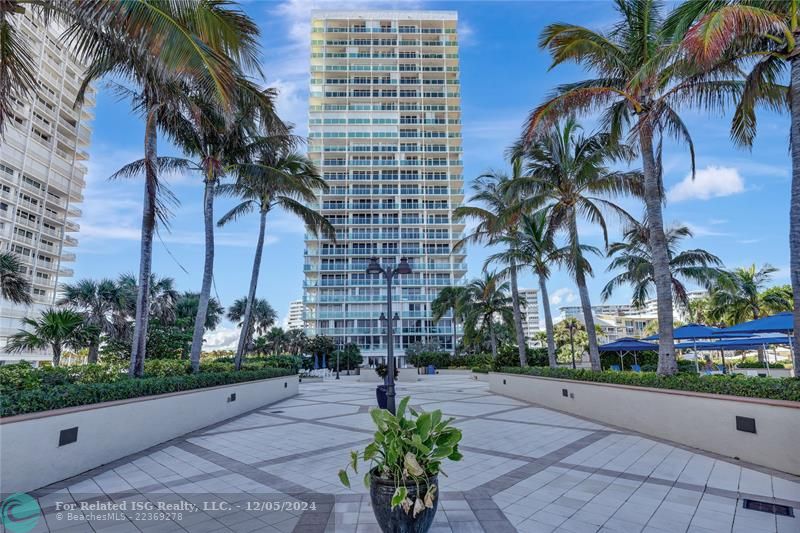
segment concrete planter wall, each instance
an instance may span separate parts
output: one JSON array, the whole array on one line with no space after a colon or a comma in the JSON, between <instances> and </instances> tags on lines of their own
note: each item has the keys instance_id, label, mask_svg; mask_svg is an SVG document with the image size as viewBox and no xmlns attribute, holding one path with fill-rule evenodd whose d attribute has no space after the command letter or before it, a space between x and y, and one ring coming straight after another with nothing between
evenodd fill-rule
<instances>
[{"instance_id":1,"label":"concrete planter wall","mask_svg":"<svg viewBox=\"0 0 800 533\"><path fill-rule=\"evenodd\" d=\"M473 379L483 382L488 382L489 380L489 374L485 373L481 373L475 372L471 374Z\"/></svg>"},{"instance_id":2,"label":"concrete planter wall","mask_svg":"<svg viewBox=\"0 0 800 533\"><path fill-rule=\"evenodd\" d=\"M500 394L563 411L634 431L800 476L800 455L797 451L797 444L800 440L800 402L758 399L590 382L498 373L489 373L490 391ZM744 431L751 422L754 426L755 433Z\"/></svg>"},{"instance_id":3,"label":"concrete planter wall","mask_svg":"<svg viewBox=\"0 0 800 533\"><path fill-rule=\"evenodd\" d=\"M298 394L297 375L243 383L102 403L22 415L0 419L0 475L4 493L33 490L67 478L187 433Z\"/></svg>"}]
</instances>

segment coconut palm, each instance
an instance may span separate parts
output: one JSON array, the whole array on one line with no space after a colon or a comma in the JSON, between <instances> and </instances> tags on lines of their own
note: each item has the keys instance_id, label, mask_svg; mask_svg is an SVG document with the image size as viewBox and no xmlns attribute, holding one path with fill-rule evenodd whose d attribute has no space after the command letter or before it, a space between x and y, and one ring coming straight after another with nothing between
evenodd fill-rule
<instances>
[{"instance_id":1,"label":"coconut palm","mask_svg":"<svg viewBox=\"0 0 800 533\"><path fill-rule=\"evenodd\" d=\"M0 296L5 300L19 304L32 304L31 287L31 283L25 275L23 265L17 256L10 252L0 252Z\"/></svg>"},{"instance_id":2,"label":"coconut palm","mask_svg":"<svg viewBox=\"0 0 800 533\"><path fill-rule=\"evenodd\" d=\"M564 264L573 276L578 287L589 340L589 355L593 370L601 370L598 347L586 277L593 274L586 255L598 251L580 242L578 217L600 227L606 244L608 240L605 213L614 213L624 220L631 220L630 215L611 200L617 196L640 194L642 177L639 171L612 171L606 165L629 158L632 152L629 147L618 142L610 133L597 133L585 136L577 122L571 117L564 124L537 136L525 149L527 174L510 184L523 194L522 206L529 211L546 207L547 229L549 234L564 233L567 240Z\"/></svg>"},{"instance_id":3,"label":"coconut palm","mask_svg":"<svg viewBox=\"0 0 800 533\"><path fill-rule=\"evenodd\" d=\"M710 290L711 310L710 314L716 320L729 324L735 324L764 317L764 306L786 308L791 304L782 293L765 291L774 274L778 269L767 264L758 269L754 264L748 267L737 268L722 273Z\"/></svg>"},{"instance_id":4,"label":"coconut palm","mask_svg":"<svg viewBox=\"0 0 800 533\"><path fill-rule=\"evenodd\" d=\"M482 330L488 333L493 357L497 358L498 343L497 338L497 326L496 322L498 319L508 324L513 323L513 314L511 299L508 295L509 287L509 282L503 280L502 276L494 272L484 272L483 278L475 280L467 285L469 299L465 311L465 328L473 331Z\"/></svg>"},{"instance_id":5,"label":"coconut palm","mask_svg":"<svg viewBox=\"0 0 800 533\"><path fill-rule=\"evenodd\" d=\"M431 304L432 316L434 322L438 322L450 311L452 315L452 332L453 352L456 356L458 343L457 334L457 326L459 319L463 319L464 313L464 307L468 297L468 291L466 287L462 286L449 286L441 289Z\"/></svg>"},{"instance_id":6,"label":"coconut palm","mask_svg":"<svg viewBox=\"0 0 800 533\"><path fill-rule=\"evenodd\" d=\"M290 354L299 356L304 353L308 342L308 339L304 331L297 329L291 329L286 332L287 340L287 348Z\"/></svg>"},{"instance_id":7,"label":"coconut palm","mask_svg":"<svg viewBox=\"0 0 800 533\"><path fill-rule=\"evenodd\" d=\"M259 214L259 231L244 314L244 322L249 322L249 317L253 312L265 237L267 217L276 207L297 216L305 223L307 230L315 234L321 233L333 239L335 230L325 217L303 203L314 203L317 199L316 191L328 189L326 183L320 176L312 161L305 156L291 152L282 142L275 143L268 140L251 163L243 163L236 166L237 181L232 184L224 184L219 187L219 194L237 197L242 200L219 220L218 226L223 226L255 211ZM238 369L247 346L248 338L243 330L238 343L235 361Z\"/></svg>"},{"instance_id":8,"label":"coconut palm","mask_svg":"<svg viewBox=\"0 0 800 533\"><path fill-rule=\"evenodd\" d=\"M61 306L68 306L74 310L79 311L84 317L85 323L94 327L95 333L89 338L88 349L88 363L97 363L100 344L100 333L107 333L112 331L111 315L119 298L117 284L112 279L102 279L98 281L90 279L84 279L74 283L61 285L62 296L56 303Z\"/></svg>"},{"instance_id":9,"label":"coconut palm","mask_svg":"<svg viewBox=\"0 0 800 533\"><path fill-rule=\"evenodd\" d=\"M606 33L564 23L551 24L544 29L540 38L540 47L549 49L554 66L568 62L577 62L593 74L593 78L558 86L554 95L530 113L523 138L531 143L538 132L547 131L559 119L580 112L603 111L605 123L613 138L619 138L628 125L632 144L636 145L642 161L645 200L659 321L659 374L677 373L672 327L673 319L672 288L662 210L664 200L661 161L662 137L672 137L687 143L694 173L694 148L687 128L678 113L681 106L694 106L718 111L739 94L742 83L725 78L738 76L738 70L728 62L720 62L704 70L680 51L680 36L663 25L663 3L657 2L615 0L620 20Z\"/></svg>"},{"instance_id":10,"label":"coconut palm","mask_svg":"<svg viewBox=\"0 0 800 533\"><path fill-rule=\"evenodd\" d=\"M623 235L623 241L610 244L607 254L612 260L608 267L609 271L620 269L624 271L611 279L603 289L601 295L604 300L608 299L619 286L631 285L633 289L632 304L636 307L643 307L651 295L654 284L652 258L648 244L649 240L647 225L634 221ZM691 230L682 224L667 229L665 233L667 244L673 291L673 299L685 309L689 304L685 282L690 282L708 288L720 274L722 262L718 257L702 249L692 249L678 252L678 245L682 239L693 236Z\"/></svg>"},{"instance_id":11,"label":"coconut palm","mask_svg":"<svg viewBox=\"0 0 800 533\"><path fill-rule=\"evenodd\" d=\"M23 329L9 337L6 349L10 352L18 352L49 348L52 352L52 364L58 368L64 348L79 350L87 346L98 333L96 326L88 325L84 319L84 315L71 309L58 309L50 308L42 312L37 319L27 317L21 320L23 325L29 329Z\"/></svg>"},{"instance_id":12,"label":"coconut palm","mask_svg":"<svg viewBox=\"0 0 800 533\"><path fill-rule=\"evenodd\" d=\"M280 327L272 327L264 336L270 354L276 355L280 354L286 350L287 343L288 339L285 331Z\"/></svg>"},{"instance_id":13,"label":"coconut palm","mask_svg":"<svg viewBox=\"0 0 800 533\"><path fill-rule=\"evenodd\" d=\"M515 264L524 267L530 267L537 278L541 297L545 322L545 343L547 348L549 365L554 369L557 365L557 361L552 317L547 286L547 281L550 275L552 265L564 260L568 255L568 248L558 248L555 244L552 233L548 231L548 222L546 210L540 210L533 213L522 215L515 232L503 240L514 240L513 246L506 246L504 251L493 254L488 257L484 265L484 271L490 263L499 263L510 266L510 259L515 259Z\"/></svg>"},{"instance_id":14,"label":"coconut palm","mask_svg":"<svg viewBox=\"0 0 800 533\"><path fill-rule=\"evenodd\" d=\"M181 294L178 298L175 304L175 319L176 323L184 322L194 324L198 311L200 297L199 293L187 291ZM225 315L225 309L216 298L210 298L208 302L204 331L212 331L216 329Z\"/></svg>"},{"instance_id":15,"label":"coconut palm","mask_svg":"<svg viewBox=\"0 0 800 533\"><path fill-rule=\"evenodd\" d=\"M164 117L176 116L179 108L186 103L187 95L202 95L210 99L216 99L223 108L230 110L235 96L241 93L241 68L257 67L257 27L251 19L226 3L205 0L197 2L168 2L159 4L164 19L158 26L141 28L138 33L157 32L161 25L171 25L184 41L190 41L191 45L171 49L172 40L161 40L158 54L151 53L152 47L140 45L141 39L121 38L105 39L103 48L98 51L89 67L82 89L92 80L110 74L116 79L130 83L136 87L134 106L144 116L145 122L143 171L145 179L140 257L139 281L130 368L131 375L142 376L146 348L148 296L152 257L152 244L157 218L164 222L164 212L158 210L159 194L163 187L159 177L160 165L157 154L158 129L165 126Z\"/></svg>"},{"instance_id":16,"label":"coconut palm","mask_svg":"<svg viewBox=\"0 0 800 533\"><path fill-rule=\"evenodd\" d=\"M233 304L228 307L227 318L232 321L237 322L242 329L241 335L245 336L246 342L246 350L249 350L252 343L253 334L263 335L272 327L277 320L277 314L270 304L266 300L255 298L249 322L245 322L245 316L248 298L244 297L235 300ZM244 324L248 324L246 328Z\"/></svg>"},{"instance_id":17,"label":"coconut palm","mask_svg":"<svg viewBox=\"0 0 800 533\"><path fill-rule=\"evenodd\" d=\"M685 35L683 45L690 59L705 69L724 59L736 61L748 69L741 93L737 101L731 128L731 137L736 145L751 147L757 132L756 108L761 107L790 114L789 140L792 163L792 177L789 221L790 267L793 298L795 346L800 346L800 63L797 40L800 29L800 7L796 1L774 0L746 1L722 0L693 0L676 8L666 25L677 35ZM800 350L794 350L794 368L800 368Z\"/></svg>"},{"instance_id":18,"label":"coconut palm","mask_svg":"<svg viewBox=\"0 0 800 533\"><path fill-rule=\"evenodd\" d=\"M470 200L471 205L455 208L453 215L455 220L473 219L479 222L472 232L456 244L454 248L458 249L468 242L491 244L497 244L502 240L505 245L514 248L516 240L505 238L512 235L520 214L518 198L514 189L509 188L508 184L519 178L522 171L522 157L518 154L512 154L511 164L512 168L512 176L492 171L479 176L472 186L474 193ZM508 264L501 274L509 278L512 299L513 321L521 366L527 366L526 342L523 329L517 279L522 265L518 265L516 255L512 253L507 257Z\"/></svg>"}]
</instances>

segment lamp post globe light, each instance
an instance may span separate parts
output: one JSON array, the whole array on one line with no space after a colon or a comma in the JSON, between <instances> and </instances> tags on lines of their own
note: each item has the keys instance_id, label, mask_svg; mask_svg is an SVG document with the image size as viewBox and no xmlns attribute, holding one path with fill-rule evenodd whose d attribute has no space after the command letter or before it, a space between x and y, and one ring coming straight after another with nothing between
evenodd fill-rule
<instances>
[{"instance_id":1,"label":"lamp post globe light","mask_svg":"<svg viewBox=\"0 0 800 533\"><path fill-rule=\"evenodd\" d=\"M387 378L386 382L387 404L387 410L395 415L395 386L394 382L395 370L395 363L393 350L394 346L393 339L393 322L399 321L399 315L392 310L392 281L395 276L400 275L404 275L412 273L412 269L406 257L401 257L400 261L397 267L391 268L391 266L382 267L378 262L378 257L372 257L366 269L366 273L372 275L378 275L382 274L386 281L387 289L387 309L386 314L381 315L381 320L386 322L387 361ZM387 317L393 317L389 321Z\"/></svg>"}]
</instances>

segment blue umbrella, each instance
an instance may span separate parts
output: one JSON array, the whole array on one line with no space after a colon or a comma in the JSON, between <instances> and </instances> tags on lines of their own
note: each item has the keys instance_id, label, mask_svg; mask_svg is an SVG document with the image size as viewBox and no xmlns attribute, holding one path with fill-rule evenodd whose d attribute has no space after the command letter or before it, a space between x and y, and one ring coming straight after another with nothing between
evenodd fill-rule
<instances>
[{"instance_id":1,"label":"blue umbrella","mask_svg":"<svg viewBox=\"0 0 800 533\"><path fill-rule=\"evenodd\" d=\"M766 335L764 336L752 336L745 338L722 338L716 341L699 343L695 344L691 343L683 343L674 345L676 349L688 349L694 346L701 350L730 349L739 350L759 348L766 345L781 344L789 344L788 338L783 336Z\"/></svg>"},{"instance_id":2,"label":"blue umbrella","mask_svg":"<svg viewBox=\"0 0 800 533\"><path fill-rule=\"evenodd\" d=\"M620 364L620 369L624 369L623 356L623 352L632 352L634 355L634 364L638 364L636 356L636 352L641 351L657 351L658 347L656 344L645 342L635 338L625 337L598 347L599 351L604 352L619 352L621 365Z\"/></svg>"},{"instance_id":3,"label":"blue umbrella","mask_svg":"<svg viewBox=\"0 0 800 533\"><path fill-rule=\"evenodd\" d=\"M690 340L694 341L695 353L695 364L697 372L699 373L699 364L697 360L696 349L698 339L702 339L713 338L714 335L720 331L721 329L700 324L689 324L673 329L673 338L676 340ZM660 337L656 334L645 338L644 340L656 340Z\"/></svg>"},{"instance_id":4,"label":"blue umbrella","mask_svg":"<svg viewBox=\"0 0 800 533\"><path fill-rule=\"evenodd\" d=\"M776 333L776 332L788 334L793 331L793 317L791 312L785 312L738 324L718 331L715 335L745 334L764 333Z\"/></svg>"}]
</instances>

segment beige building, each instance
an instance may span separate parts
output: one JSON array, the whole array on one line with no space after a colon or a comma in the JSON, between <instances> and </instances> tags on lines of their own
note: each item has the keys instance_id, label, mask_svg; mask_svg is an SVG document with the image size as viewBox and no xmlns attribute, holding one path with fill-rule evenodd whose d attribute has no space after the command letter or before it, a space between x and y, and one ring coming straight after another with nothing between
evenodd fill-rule
<instances>
[{"instance_id":1,"label":"beige building","mask_svg":"<svg viewBox=\"0 0 800 533\"><path fill-rule=\"evenodd\" d=\"M465 226L452 220L452 210L463 202L463 178L460 85L456 12L444 11L316 11L311 16L311 76L309 118L309 154L322 171L331 189L321 196L318 207L337 229L337 243L310 236L306 237L304 296L307 333L329 335L338 343L357 342L365 357L386 357L384 329L379 319L387 300L385 280L364 273L371 257L377 257L383 264L396 265L401 257L407 257L414 272L398 280L393 291L394 310L400 317L395 329L395 353L404 363L404 349L414 342L434 343L447 350L453 349L450 318L432 322L430 304L442 287L462 283L466 270L464 252L451 254L453 244L461 238Z\"/></svg>"},{"instance_id":2,"label":"beige building","mask_svg":"<svg viewBox=\"0 0 800 533\"><path fill-rule=\"evenodd\" d=\"M0 300L0 361L24 359L39 360L52 358L48 353L7 354L4 349L8 336L18 331L22 317L36 315L54 303L59 282L73 273L69 265L75 261L76 233L80 230L76 220L82 213L75 205L83 200L82 193L85 183L87 153L91 132L87 122L93 118L94 90L89 90L83 106L73 107L84 69L66 49L58 38L64 30L47 26L40 20L26 17L11 17L31 49L37 85L36 92L25 101L16 101L0 144L0 249L13 252L19 257L32 284L33 306L18 306Z\"/></svg>"}]
</instances>

